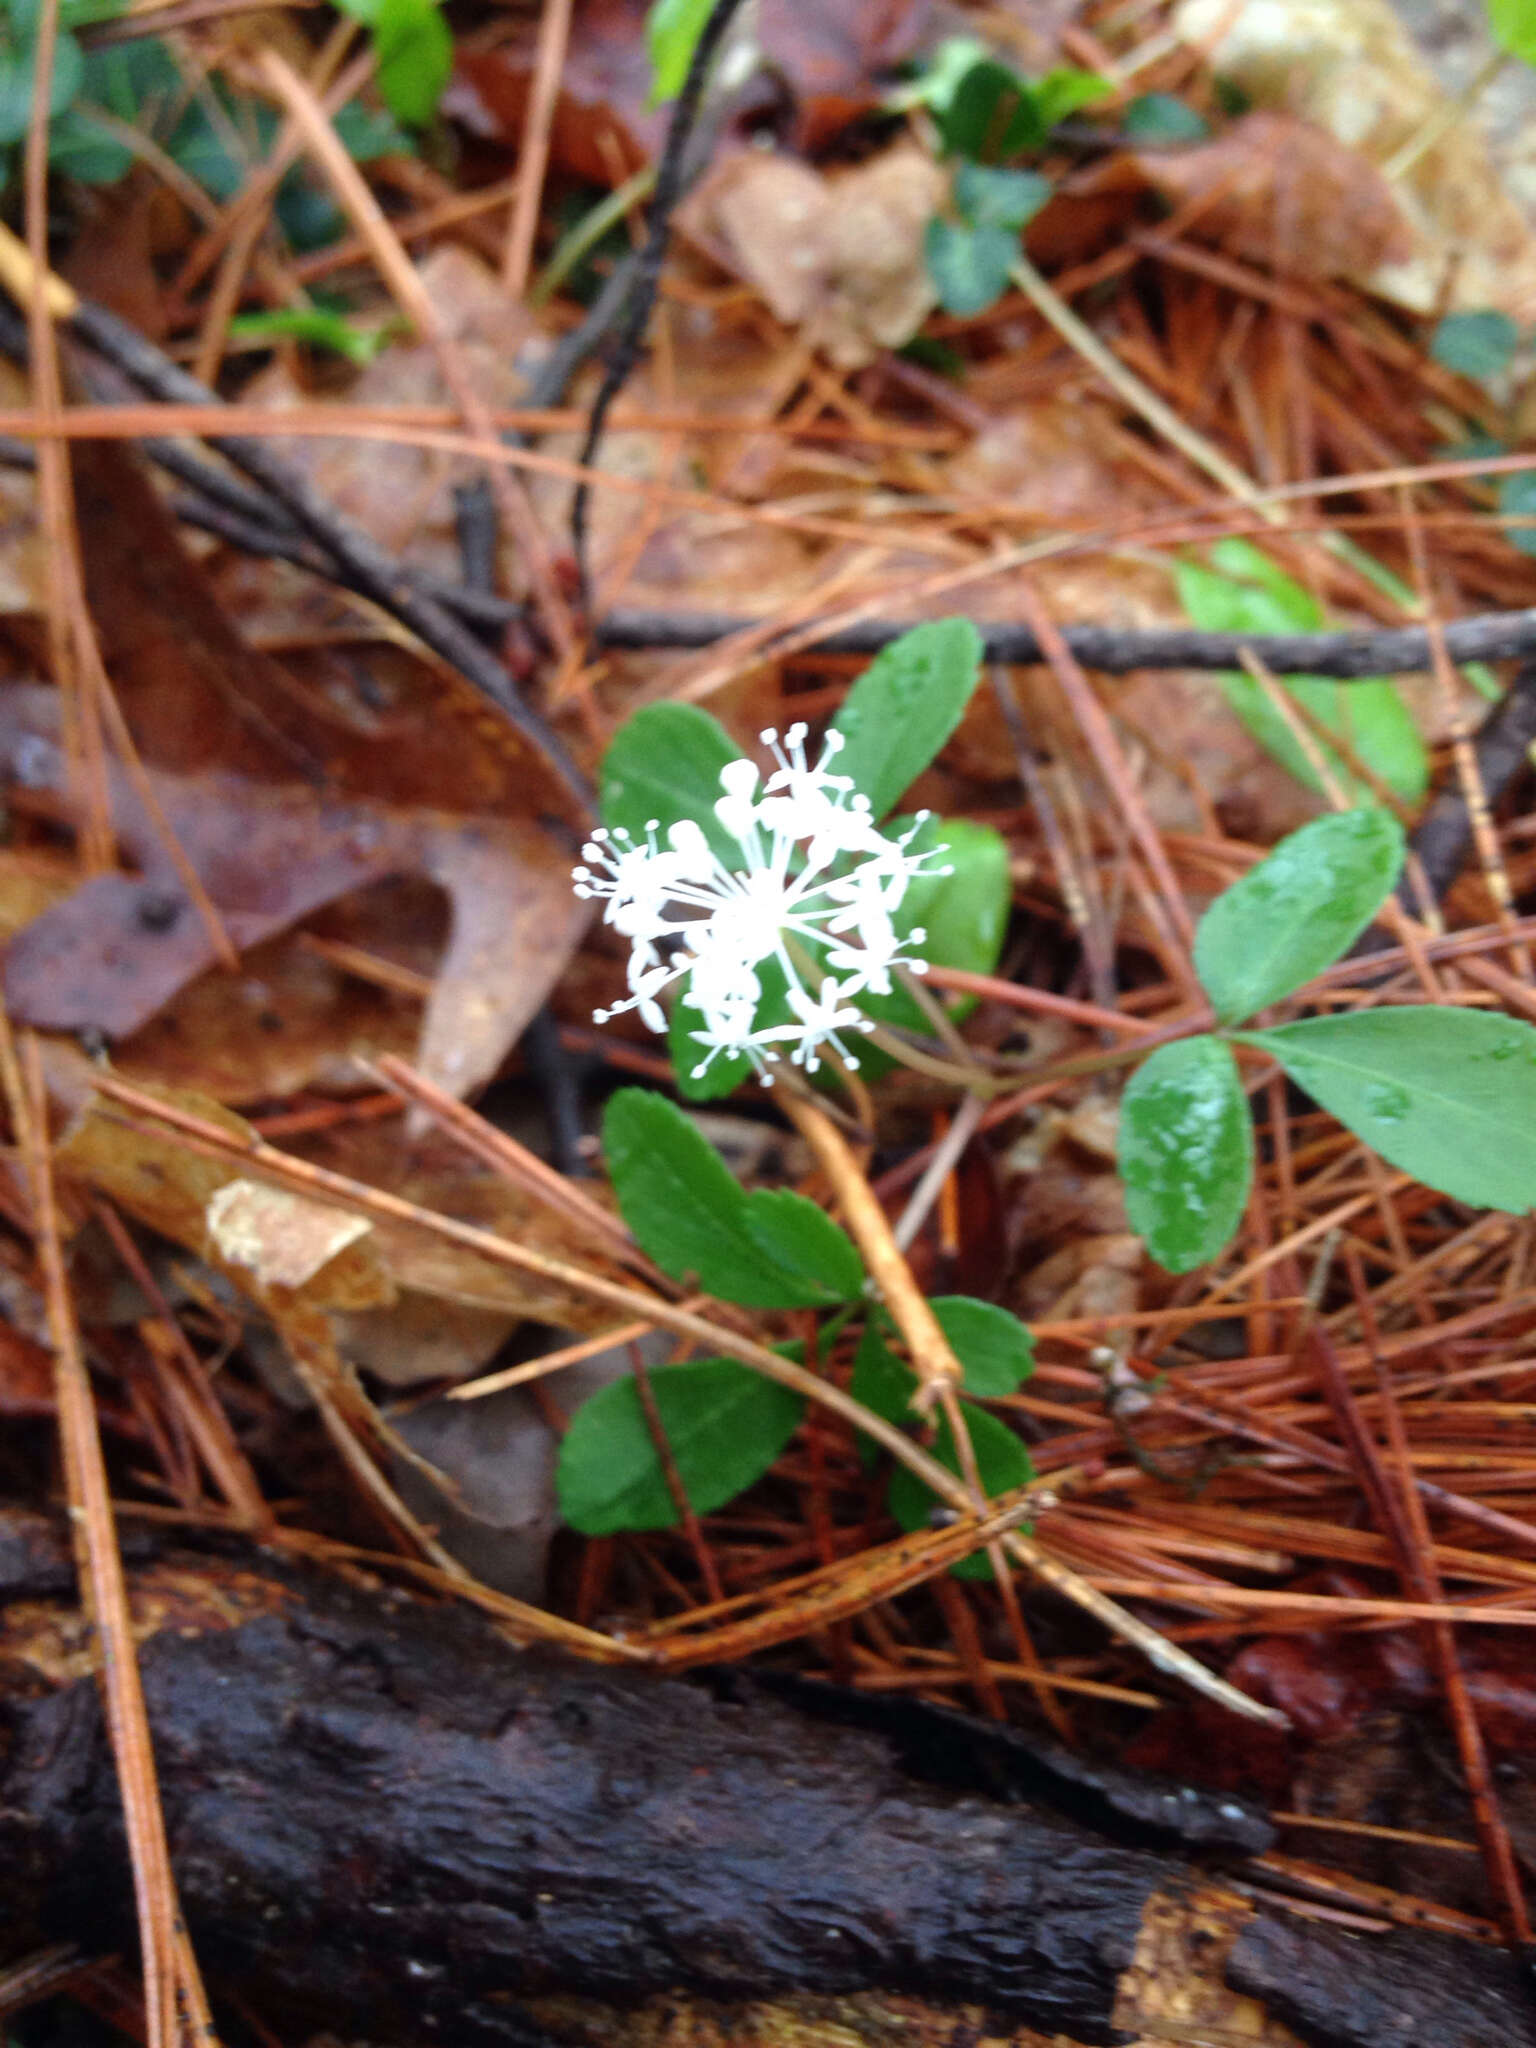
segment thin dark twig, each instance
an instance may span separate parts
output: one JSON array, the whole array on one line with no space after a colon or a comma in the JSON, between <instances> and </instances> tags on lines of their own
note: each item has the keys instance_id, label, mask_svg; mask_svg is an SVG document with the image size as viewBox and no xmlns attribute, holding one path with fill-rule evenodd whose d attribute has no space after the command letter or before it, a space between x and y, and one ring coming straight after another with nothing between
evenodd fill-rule
<instances>
[{"instance_id":1,"label":"thin dark twig","mask_svg":"<svg viewBox=\"0 0 1536 2048\"><path fill-rule=\"evenodd\" d=\"M496 560L500 536L500 522L497 501L486 476L482 473L454 487L453 496L456 539L460 558L463 590L478 596L494 596L497 588Z\"/></svg>"},{"instance_id":2,"label":"thin dark twig","mask_svg":"<svg viewBox=\"0 0 1536 2048\"><path fill-rule=\"evenodd\" d=\"M343 568L294 529L249 519L189 491L172 499L172 509L178 518L254 556L281 559L350 591L356 587ZM401 577L476 628L492 633L524 618L523 608L513 601L462 589L431 573L414 568L402 568Z\"/></svg>"},{"instance_id":3,"label":"thin dark twig","mask_svg":"<svg viewBox=\"0 0 1536 2048\"><path fill-rule=\"evenodd\" d=\"M1495 806L1520 772L1530 764L1530 749L1536 742L1536 662L1527 662L1517 671L1505 696L1488 712L1472 742L1478 776L1490 806ZM1412 844L1435 901L1441 900L1459 875L1473 842L1473 823L1467 800L1459 787L1449 787L1435 798L1415 829ZM1444 628L1448 644L1455 629Z\"/></svg>"},{"instance_id":4,"label":"thin dark twig","mask_svg":"<svg viewBox=\"0 0 1536 2048\"><path fill-rule=\"evenodd\" d=\"M579 461L583 468L591 466L602 437L608 412L634 368L659 288L674 212L685 190L685 159L714 56L742 0L714 0L692 54L687 74L672 114L658 166L646 240L639 253L612 355L593 405ZM590 584L587 553L590 482L584 478L578 485L572 502L570 525L582 603L590 611Z\"/></svg>"},{"instance_id":5,"label":"thin dark twig","mask_svg":"<svg viewBox=\"0 0 1536 2048\"><path fill-rule=\"evenodd\" d=\"M315 544L264 494L180 442L154 435L137 444L146 457L190 488L170 502L177 517L253 555L284 560L349 590L358 588L345 566ZM524 618L524 608L512 600L472 591L412 564L397 563L397 576L478 627L494 631ZM0 467L36 471L36 444L0 434Z\"/></svg>"},{"instance_id":6,"label":"thin dark twig","mask_svg":"<svg viewBox=\"0 0 1536 2048\"><path fill-rule=\"evenodd\" d=\"M591 793L587 780L558 735L522 701L506 669L466 625L402 574L393 559L368 535L325 503L310 481L252 436L208 436L209 446L279 503L296 527L347 570L349 581L403 623L501 709L511 725L541 754L584 814L591 814ZM149 395L173 404L219 405L219 398L106 308L83 302L69 324L74 337L111 363ZM5 330L3 344L13 354L12 336Z\"/></svg>"},{"instance_id":7,"label":"thin dark twig","mask_svg":"<svg viewBox=\"0 0 1536 2048\"><path fill-rule=\"evenodd\" d=\"M1124 630L1090 623L1060 627L1066 646L1080 665L1110 674L1146 669L1236 670L1249 649L1275 674L1315 674L1347 682L1431 668L1432 654L1426 628L1354 629L1275 635L1207 632L1179 627ZM619 648L697 651L769 623L749 616L708 612L673 612L627 607L612 610L596 623L593 635L600 645ZM1455 662L1488 661L1536 655L1536 607L1475 615L1443 627L1446 648ZM863 656L877 654L918 621L866 620L810 643L805 652ZM977 621L986 659L999 664L1032 665L1044 659L1034 632L1024 624Z\"/></svg>"}]
</instances>

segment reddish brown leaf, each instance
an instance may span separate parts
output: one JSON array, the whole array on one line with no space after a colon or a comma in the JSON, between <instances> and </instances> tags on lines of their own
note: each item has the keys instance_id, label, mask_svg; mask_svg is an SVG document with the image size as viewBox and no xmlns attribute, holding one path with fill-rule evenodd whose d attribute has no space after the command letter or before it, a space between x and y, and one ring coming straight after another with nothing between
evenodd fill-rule
<instances>
[{"instance_id":1,"label":"reddish brown leaf","mask_svg":"<svg viewBox=\"0 0 1536 2048\"><path fill-rule=\"evenodd\" d=\"M518 820L476 820L334 800L305 785L260 784L229 774L176 775L151 770L159 803L238 947L253 946L349 891L399 872L426 875L446 891L454 908L450 937L427 1009L419 1058L422 1069L454 1092L465 1092L492 1073L557 978L587 914L570 891L566 854L541 827ZM96 876L25 927L7 949L3 984L13 1016L42 1028L99 1032L118 1040L138 1029L216 958L207 928L181 887L164 847L125 773L112 772L116 833L141 872ZM33 790L63 790L65 766L56 736L57 704L52 692L20 685L0 696L0 757L11 777Z\"/></svg>"},{"instance_id":2,"label":"reddish brown leaf","mask_svg":"<svg viewBox=\"0 0 1536 2048\"><path fill-rule=\"evenodd\" d=\"M1200 205L1190 231L1201 240L1218 242L1238 254L1300 276L1319 279L1370 274L1381 263L1404 260L1412 247L1408 230L1390 185L1373 163L1316 125L1285 114L1261 111L1248 114L1214 139L1195 148L1140 151L1131 159L1151 185L1175 206Z\"/></svg>"},{"instance_id":3,"label":"reddish brown leaf","mask_svg":"<svg viewBox=\"0 0 1536 2048\"><path fill-rule=\"evenodd\" d=\"M933 0L844 0L834 8L818 0L763 0L753 20L761 71L737 111L738 121L752 118L752 108L775 113L784 143L807 154L821 149L855 121L878 110L899 67L911 61L934 39L937 11ZM587 183L614 184L654 157L665 131L668 110L650 105L652 74L645 40L646 0L585 0L575 11L550 143L552 164ZM522 133L532 77L534 46L532 33L493 51L460 51L444 108L474 132L513 145Z\"/></svg>"}]
</instances>

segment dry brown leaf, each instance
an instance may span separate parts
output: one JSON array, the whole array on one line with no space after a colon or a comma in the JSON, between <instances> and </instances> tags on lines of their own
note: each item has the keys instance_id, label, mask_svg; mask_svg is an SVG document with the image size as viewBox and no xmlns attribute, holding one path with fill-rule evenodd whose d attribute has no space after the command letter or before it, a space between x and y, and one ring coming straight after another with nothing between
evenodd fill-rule
<instances>
[{"instance_id":1,"label":"dry brown leaf","mask_svg":"<svg viewBox=\"0 0 1536 2048\"><path fill-rule=\"evenodd\" d=\"M249 1269L259 1286L301 1289L338 1255L370 1229L367 1220L313 1201L271 1184L238 1179L224 1183L209 1199L206 1216L211 1243L223 1261Z\"/></svg>"},{"instance_id":2,"label":"dry brown leaf","mask_svg":"<svg viewBox=\"0 0 1536 2048\"><path fill-rule=\"evenodd\" d=\"M334 1249L297 1285L262 1276L241 1247L233 1257L220 1244L211 1216L217 1199L229 1187L250 1185L234 1165L196 1154L171 1132L138 1127L116 1110L94 1101L65 1131L55 1155L60 1173L87 1184L133 1217L206 1261L240 1292L270 1311L276 1285L290 1301L301 1306L361 1310L393 1302L396 1289L371 1235L348 1235L347 1229L355 1220L347 1210L310 1203L309 1226L324 1219ZM244 1139L250 1136L249 1126L230 1112L206 1100L169 1090L154 1090L162 1099Z\"/></svg>"},{"instance_id":3,"label":"dry brown leaf","mask_svg":"<svg viewBox=\"0 0 1536 2048\"><path fill-rule=\"evenodd\" d=\"M937 300L924 256L925 227L942 202L947 180L945 170L914 144L901 144L851 170L826 175L786 156L747 151L726 161L694 200L690 217L696 232L720 244L733 267L756 287L776 316L841 367L856 367L909 339Z\"/></svg>"},{"instance_id":4,"label":"dry brown leaf","mask_svg":"<svg viewBox=\"0 0 1536 2048\"><path fill-rule=\"evenodd\" d=\"M307 785L258 783L218 772L193 776L150 771L157 801L238 949L255 945L350 891L402 872L427 876L447 893L454 911L447 947L427 1005L418 1059L422 1071L451 1092L465 1093L492 1074L555 982L586 921L585 908L571 895L566 852L538 825L331 801ZM18 932L6 952L3 983L13 1016L43 1029L98 1032L118 1040L138 1030L216 958L206 923L186 896L160 835L125 772L110 775L115 831L141 872L95 876ZM11 777L68 805L66 764L57 740L57 698L52 691L19 685L0 693L0 758Z\"/></svg>"},{"instance_id":5,"label":"dry brown leaf","mask_svg":"<svg viewBox=\"0 0 1536 2048\"><path fill-rule=\"evenodd\" d=\"M934 0L783 0L760 0L735 30L735 51L755 55L757 75L742 81L743 64L734 52L727 66L733 77L735 122L770 117L787 145L803 151L818 151L852 122L881 108L888 82L930 42L942 17ZM614 184L655 154L666 131L666 110L652 103L652 69L646 45L647 0L581 0L574 10L550 138L551 162L589 184ZM443 107L473 132L515 145L523 132L534 61L534 35L514 29L510 40L489 51L459 51Z\"/></svg>"},{"instance_id":6,"label":"dry brown leaf","mask_svg":"<svg viewBox=\"0 0 1536 2048\"><path fill-rule=\"evenodd\" d=\"M1446 96L1415 47L1392 0L1180 0L1174 27L1257 105L1311 120L1378 167L1388 165L1445 106ZM1382 264L1355 280L1416 311L1496 307L1525 322L1536 315L1536 235L1508 192L1474 124L1462 118L1393 180L1394 195L1411 232L1405 256Z\"/></svg>"},{"instance_id":7,"label":"dry brown leaf","mask_svg":"<svg viewBox=\"0 0 1536 2048\"><path fill-rule=\"evenodd\" d=\"M423 1207L614 1279L629 1277L583 1232L524 1190L472 1163L440 1133L428 1131L407 1151L387 1126L354 1124L311 1135L299 1149L315 1163L384 1189ZM472 1251L411 1227L378 1220L371 1235L397 1286L470 1311L516 1320L534 1320L584 1335L613 1326L613 1310L538 1276L493 1264ZM358 1342L353 1354L396 1384L409 1384L397 1334L383 1328L388 1316L373 1319L365 1330L353 1319ZM482 1345L489 1329L470 1318L461 1331L465 1357ZM442 1365L410 1376L456 1376ZM600 1198L599 1183L588 1190Z\"/></svg>"},{"instance_id":8,"label":"dry brown leaf","mask_svg":"<svg viewBox=\"0 0 1536 2048\"><path fill-rule=\"evenodd\" d=\"M1259 111L1248 114L1199 147L1135 151L1131 159L1153 187L1174 206L1200 208L1188 231L1197 239L1218 243L1238 255L1300 277L1319 280L1367 275L1410 256L1413 243L1389 182L1369 159L1311 122L1284 113Z\"/></svg>"}]
</instances>

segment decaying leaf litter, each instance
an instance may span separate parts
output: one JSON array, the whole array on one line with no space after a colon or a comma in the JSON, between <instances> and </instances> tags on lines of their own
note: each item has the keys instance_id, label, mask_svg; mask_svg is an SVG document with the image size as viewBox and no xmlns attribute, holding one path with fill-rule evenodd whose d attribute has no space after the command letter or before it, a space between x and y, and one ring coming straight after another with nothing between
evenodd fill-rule
<instances>
[{"instance_id":1,"label":"decaying leaf litter","mask_svg":"<svg viewBox=\"0 0 1536 2048\"><path fill-rule=\"evenodd\" d=\"M1259 1119L1256 1186L1230 1252L1177 1279L1147 1257L1113 1169L1122 1066L1093 1057L1193 1016L1192 921L1284 832L1365 792L1415 826L1431 786L1459 800L1466 829L1382 938L1307 986L1313 1012L1436 1002L1530 1017L1529 846L1514 755L1474 742L1490 690L1529 700L1527 670L1456 671L1436 633L1531 601L1520 470L1536 244L1463 122L1448 125L1389 13L1356 0L1268 64L1245 11L973 9L965 30L1029 77L1065 67L1109 81L1044 139L1034 169L1048 184L1003 295L974 313L940 305L927 234L963 198L913 81L951 28L922 7L850 9L839 33L786 0L760 8L761 64L728 109L707 108L647 335L589 466L579 464L601 360L566 371L579 302L643 242L647 176L661 142L637 8L577 7L561 63L546 13L462 29L444 111L452 151L384 154L347 178L300 118L367 62L272 15L267 60L213 19L170 31L176 60L246 97L282 86L289 127L252 143L246 191L196 203L156 158L116 186L58 186L57 268L104 308L50 327L32 293L29 372L11 368L4 431L36 443L37 481L7 474L5 993L18 1028L5 1398L37 1411L35 1338L83 1333L60 1426L107 1425L118 1501L303 1541L389 1543L529 1638L679 1665L787 1646L798 1668L875 1692L912 1691L1266 1794L1291 1832L1252 1878L1365 1918L1524 1934L1517 1865L1531 1842L1521 1635L1529 1615L1529 1219L1463 1208L1392 1169L1255 1058L1241 1067ZM592 1170L597 1112L619 1081L670 1082L661 1046L628 1016L592 1024L625 991L623 953L566 886L606 743L641 704L705 704L736 740L834 715L862 661L816 651L830 633L961 614L1030 633L1052 660L995 666L911 800L1002 833L1012 892L1006 951L959 1030L1001 1091L972 1114L952 1083L897 1069L848 1099L856 1163L894 1217L921 1184L905 1248L925 1292L997 1302L1029 1324L1033 1371L981 1399L984 1422L1030 1451L1034 1552L1134 1610L1292 1724L1284 1737L1195 1705L1031 1576L947 1577L970 1548L946 1528L890 1545L886 1466L860 1446L852 1345L817 1356L812 1313L746 1314L692 1297L639 1253ZM798 1337L822 1386L765 1482L669 1530L578 1538L558 1527L553 1452L588 1393L702 1349L739 1357ZM1427 654L1390 687L1165 668L1082 674L1050 627L1253 633L1419 625ZM829 1196L825 1168L752 1089L697 1116L748 1187ZM337 290L388 340L357 370L281 333L253 358L234 316ZM300 158L333 234L306 251L273 209L278 167ZM545 292L564 231L629 180L606 240ZM531 289L511 234L520 167L547 158ZM1496 314L1516 338L1492 369L1455 354L1453 321ZM167 2000L195 1980L165 1921L156 1955ZM1384 83L1370 125L1346 108L1341 66ZM1131 109L1172 104L1194 118L1164 141ZM584 563L566 525L576 480L590 485ZM532 121L540 36L562 90ZM84 1506L99 1558L112 1549L104 1485ZM259 457L244 480L195 440ZM61 1251L39 1284L26 1228ZM44 249L34 142L30 243ZM40 1148L45 1088L60 1143Z\"/></svg>"}]
</instances>

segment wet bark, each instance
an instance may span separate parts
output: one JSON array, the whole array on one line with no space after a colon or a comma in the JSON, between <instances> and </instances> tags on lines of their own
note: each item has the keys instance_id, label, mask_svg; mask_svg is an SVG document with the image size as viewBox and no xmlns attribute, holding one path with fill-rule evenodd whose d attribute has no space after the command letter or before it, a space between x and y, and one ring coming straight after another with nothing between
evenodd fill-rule
<instances>
[{"instance_id":1,"label":"wet bark","mask_svg":"<svg viewBox=\"0 0 1536 2048\"><path fill-rule=\"evenodd\" d=\"M977 1734L995 1793L965 1789L964 1743L931 1745L920 1716L885 1734L865 1708L848 1724L734 1673L700 1683L559 1662L511 1648L472 1614L268 1567L250 1556L146 1568L138 1591L164 1623L140 1651L174 1864L193 1938L206 1969L282 2027L325 2024L350 2037L534 2044L565 2037L535 2007L560 1993L625 2008L672 1989L727 2001L879 1991L980 2008L1089 2044L1124 2039L1114 2012L1149 1906L1199 1882L1187 1861L1109 1839L1038 1804L1011 1802L999 1753ZM0 1639L0 1709L0 1923L13 1943L48 1937L131 1945L130 1895L114 1776L93 1683L6 1684L30 1657L29 1620ZM1241 1970L1273 1992L1312 1964L1337 1978L1339 2012L1364 2011L1362 1986L1378 1985L1369 2034L1308 2009L1306 2038L1336 2048L1475 2048L1536 2041L1515 1967L1496 1954L1415 1935L1411 1945L1445 1996L1432 2014L1391 2019L1402 1943L1330 1938L1302 1924L1292 1935L1252 1934ZM211 1586L206 1617L194 1612L198 1572Z\"/></svg>"}]
</instances>

